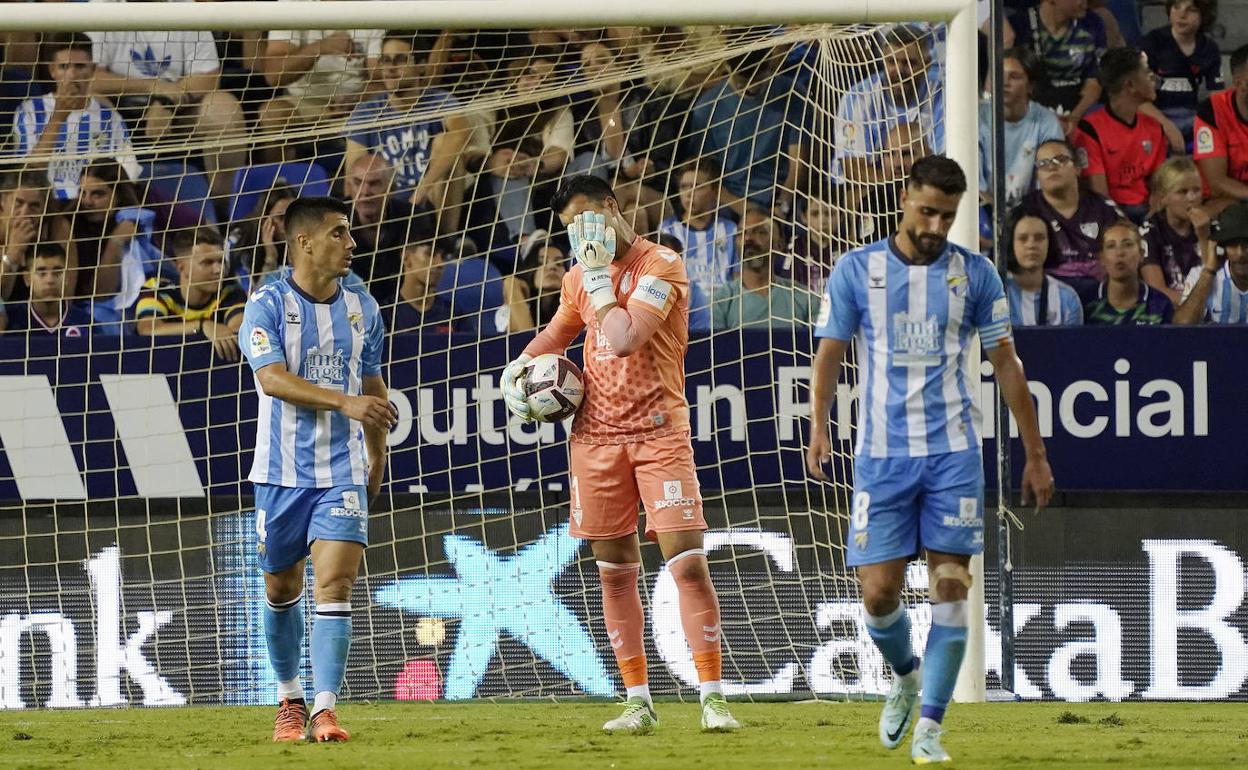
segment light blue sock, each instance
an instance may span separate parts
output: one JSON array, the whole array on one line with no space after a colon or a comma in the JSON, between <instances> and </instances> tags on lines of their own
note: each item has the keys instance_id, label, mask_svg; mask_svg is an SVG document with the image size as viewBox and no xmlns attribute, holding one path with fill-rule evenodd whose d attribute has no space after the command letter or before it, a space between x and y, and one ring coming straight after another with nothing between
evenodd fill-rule
<instances>
[{"instance_id":1,"label":"light blue sock","mask_svg":"<svg viewBox=\"0 0 1248 770\"><path fill-rule=\"evenodd\" d=\"M313 680L316 698L312 714L326 708L333 708L344 678L351 638L351 604L345 603L318 604L311 636L311 658L313 673Z\"/></svg>"},{"instance_id":2,"label":"light blue sock","mask_svg":"<svg viewBox=\"0 0 1248 770\"><path fill-rule=\"evenodd\" d=\"M966 600L932 604L932 626L928 637L922 676L921 717L940 723L952 696L965 651L967 636L967 613Z\"/></svg>"},{"instance_id":3,"label":"light blue sock","mask_svg":"<svg viewBox=\"0 0 1248 770\"><path fill-rule=\"evenodd\" d=\"M889 614L881 617L874 616L864 610L864 618L870 635L885 659L897 674L904 676L913 670L917 662L913 652L911 637L911 624L904 603Z\"/></svg>"},{"instance_id":4,"label":"light blue sock","mask_svg":"<svg viewBox=\"0 0 1248 770\"><path fill-rule=\"evenodd\" d=\"M266 602L263 618L267 648L270 662L279 684L298 680L302 651L302 644L305 627L302 594L291 600L281 603ZM291 692L281 692L282 697L302 697L301 689L298 694Z\"/></svg>"}]
</instances>

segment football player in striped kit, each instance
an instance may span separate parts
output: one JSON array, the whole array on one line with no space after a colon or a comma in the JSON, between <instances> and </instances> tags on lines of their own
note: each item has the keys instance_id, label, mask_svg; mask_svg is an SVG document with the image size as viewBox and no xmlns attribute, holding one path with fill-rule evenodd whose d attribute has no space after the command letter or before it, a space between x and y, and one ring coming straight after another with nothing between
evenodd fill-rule
<instances>
[{"instance_id":1,"label":"football player in striped kit","mask_svg":"<svg viewBox=\"0 0 1248 770\"><path fill-rule=\"evenodd\" d=\"M310 740L343 742L350 736L338 725L335 704L344 676L351 635L351 594L367 541L368 502L379 492L385 465L387 432L398 419L380 370L384 331L376 301L369 294L343 286L354 248L346 204L327 198L300 198L291 203L285 215L288 254L294 265L293 273L256 291L247 302L238 340L255 374L259 403L254 461L249 479L254 482L259 559L265 578L267 604L264 621L268 651L277 678L280 703L273 736L277 741ZM302 598L305 559L310 555L313 563L316 610L310 644L315 700L309 715L299 674L304 621Z\"/></svg>"},{"instance_id":2,"label":"football player in striped kit","mask_svg":"<svg viewBox=\"0 0 1248 770\"><path fill-rule=\"evenodd\" d=\"M916 160L902 195L902 218L894 235L844 254L830 277L816 333L821 339L812 370L812 427L806 465L813 476L826 481L831 451L829 412L846 348L855 339L861 397L854 469L854 490L846 564L857 568L870 635L894 671L893 686L880 717L879 738L888 749L903 743L922 692L922 706L910 753L915 764L951 761L941 744L941 722L952 694L966 645L968 624L967 605L970 556L982 552L984 477L979 435L980 415L974 396L980 381L970 357L977 336L994 368L997 382L1017 420L1027 456L1022 478L1024 499L1033 496L1040 507L1048 504L1054 485L1023 369L1012 344L1009 307L1000 276L987 258L946 241L967 184L959 164L941 155ZM912 647L909 617L900 597L908 561L925 551L928 565L933 619L922 666Z\"/></svg>"}]
</instances>

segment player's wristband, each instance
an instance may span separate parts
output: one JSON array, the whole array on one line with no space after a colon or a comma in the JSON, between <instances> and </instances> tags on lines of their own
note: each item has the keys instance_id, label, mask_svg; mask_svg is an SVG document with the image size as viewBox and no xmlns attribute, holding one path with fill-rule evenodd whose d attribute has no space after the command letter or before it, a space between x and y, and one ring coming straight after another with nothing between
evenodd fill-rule
<instances>
[{"instance_id":1,"label":"player's wristband","mask_svg":"<svg viewBox=\"0 0 1248 770\"><path fill-rule=\"evenodd\" d=\"M610 276L609 270L604 267L583 270L582 285L595 309L597 311L616 303L616 299Z\"/></svg>"}]
</instances>

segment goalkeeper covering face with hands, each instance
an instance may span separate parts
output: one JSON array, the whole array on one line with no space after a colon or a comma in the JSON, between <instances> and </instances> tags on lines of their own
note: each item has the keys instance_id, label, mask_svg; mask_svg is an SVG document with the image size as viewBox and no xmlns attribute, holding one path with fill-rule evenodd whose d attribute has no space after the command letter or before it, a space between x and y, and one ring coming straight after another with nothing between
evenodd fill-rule
<instances>
[{"instance_id":1,"label":"goalkeeper covering face with hands","mask_svg":"<svg viewBox=\"0 0 1248 770\"><path fill-rule=\"evenodd\" d=\"M571 534L590 540L602 583L604 621L628 695L621 715L603 725L606 731L649 732L659 724L649 691L643 631L644 619L638 586L641 564L638 524L639 506L646 508L646 536L657 542L678 588L681 618L700 679L703 730L738 730L722 693L719 608L703 546L704 519L690 435L689 408L684 395L684 361L688 340L688 279L680 255L638 236L622 217L612 187L594 176L571 176L556 195L552 206L567 229L576 264L563 278L560 306L553 320L504 371L501 386L508 409L522 420L532 420L524 391L525 365L538 354L561 353L588 326L584 350L585 398L572 426L570 441Z\"/></svg>"}]
</instances>

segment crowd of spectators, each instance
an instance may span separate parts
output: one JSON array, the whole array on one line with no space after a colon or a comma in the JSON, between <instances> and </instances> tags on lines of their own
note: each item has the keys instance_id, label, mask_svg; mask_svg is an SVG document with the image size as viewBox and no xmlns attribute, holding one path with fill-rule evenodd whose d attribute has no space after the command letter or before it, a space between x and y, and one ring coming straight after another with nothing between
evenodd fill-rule
<instances>
[{"instance_id":1,"label":"crowd of spectators","mask_svg":"<svg viewBox=\"0 0 1248 770\"><path fill-rule=\"evenodd\" d=\"M1224 87L1222 54L1211 33L1217 14L1216 0L1165 0L1168 23L1141 35L1138 47L1121 38L1131 24L1107 24L1107 9L1090 9L1086 0L1044 0L1016 4L1005 34L1013 46L1003 54L1003 95L1006 227L1001 241L1009 267L1008 288L1015 325L1145 325L1243 322L1248 285L1234 259L1248 244L1240 242L1248 228L1248 185L1248 58L1248 45L1231 52L1228 61L1230 87ZM991 104L981 106L981 181L986 183L991 172Z\"/></svg>"},{"instance_id":2,"label":"crowd of spectators","mask_svg":"<svg viewBox=\"0 0 1248 770\"><path fill-rule=\"evenodd\" d=\"M9 131L0 190L0 323L12 331L205 337L225 360L238 357L234 335L248 291L288 274L283 213L301 191L323 189L349 203L356 250L347 285L377 297L391 330L490 335L541 327L553 316L570 256L548 201L568 174L591 173L609 181L636 230L682 254L690 280L690 329L698 331L802 326L818 315L827 278L841 253L892 233L913 159L944 148L943 31L916 24L881 28L826 114L811 93L819 65L819 43L744 46L724 59L698 56L728 47L732 30L624 28L530 32L394 30L57 34L6 37L0 90L25 87L25 98L0 114ZM1003 55L1004 253L1013 319L1016 325L1238 323L1248 309L1248 65L1248 46L1231 53L1224 86L1221 52L1213 36L1215 0L1166 0L1168 24L1140 35L1135 21L1081 0L1014 0ZM153 183L170 155L203 181L204 199L196 211L182 192ZM992 105L986 97L981 107L979 178L989 207ZM680 46L693 66L646 68Z\"/></svg>"}]
</instances>

